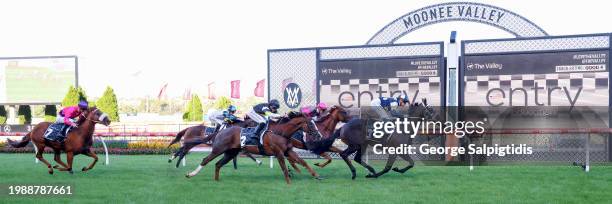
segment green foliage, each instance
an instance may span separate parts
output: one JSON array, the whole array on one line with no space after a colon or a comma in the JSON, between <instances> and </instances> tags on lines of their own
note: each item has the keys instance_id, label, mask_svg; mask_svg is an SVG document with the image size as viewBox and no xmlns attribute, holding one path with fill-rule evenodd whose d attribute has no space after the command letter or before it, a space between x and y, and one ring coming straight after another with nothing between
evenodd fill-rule
<instances>
[{"instance_id":1,"label":"green foliage","mask_svg":"<svg viewBox=\"0 0 612 204\"><path fill-rule=\"evenodd\" d=\"M18 109L18 114L19 124L31 124L32 120L32 114L31 107L28 105L20 105Z\"/></svg>"},{"instance_id":2,"label":"green foliage","mask_svg":"<svg viewBox=\"0 0 612 204\"><path fill-rule=\"evenodd\" d=\"M228 98L224 96L221 96L216 100L215 105L214 107L219 110L227 109L232 103L231 99Z\"/></svg>"},{"instance_id":3,"label":"green foliage","mask_svg":"<svg viewBox=\"0 0 612 204\"><path fill-rule=\"evenodd\" d=\"M82 87L78 87L77 90L77 91L79 95L79 99L78 97L79 101L85 100L83 101L88 101L87 98L87 96L84 89Z\"/></svg>"},{"instance_id":4,"label":"green foliage","mask_svg":"<svg viewBox=\"0 0 612 204\"><path fill-rule=\"evenodd\" d=\"M80 100L84 100L87 101L87 97L85 91L81 87L75 88L74 86L70 86L67 93L64 98L61 104L64 107L72 106L77 105Z\"/></svg>"},{"instance_id":5,"label":"green foliage","mask_svg":"<svg viewBox=\"0 0 612 204\"><path fill-rule=\"evenodd\" d=\"M96 105L100 110L108 115L111 121L115 122L119 121L119 117L118 110L119 110L116 96L113 89L109 86L108 85L102 97L96 101Z\"/></svg>"},{"instance_id":6,"label":"green foliage","mask_svg":"<svg viewBox=\"0 0 612 204\"><path fill-rule=\"evenodd\" d=\"M44 113L45 113L44 117L44 121L49 122L54 122L56 119L57 111L58 113L56 105L46 105L44 109Z\"/></svg>"},{"instance_id":7,"label":"green foliage","mask_svg":"<svg viewBox=\"0 0 612 204\"><path fill-rule=\"evenodd\" d=\"M201 121L203 117L203 111L202 104L198 95L194 94L191 99L187 105L187 109L183 115L183 119L186 121Z\"/></svg>"},{"instance_id":8,"label":"green foliage","mask_svg":"<svg viewBox=\"0 0 612 204\"><path fill-rule=\"evenodd\" d=\"M1 105L0 106L0 124L5 124L7 119L7 110L6 112L5 106Z\"/></svg>"},{"instance_id":9,"label":"green foliage","mask_svg":"<svg viewBox=\"0 0 612 204\"><path fill-rule=\"evenodd\" d=\"M46 105L45 108L45 121L47 122L51 122L55 121L55 119L57 115L57 107L54 105Z\"/></svg>"},{"instance_id":10,"label":"green foliage","mask_svg":"<svg viewBox=\"0 0 612 204\"><path fill-rule=\"evenodd\" d=\"M70 86L61 104L64 107L72 106L78 104L79 100L78 99L79 95L77 90L74 86Z\"/></svg>"}]
</instances>

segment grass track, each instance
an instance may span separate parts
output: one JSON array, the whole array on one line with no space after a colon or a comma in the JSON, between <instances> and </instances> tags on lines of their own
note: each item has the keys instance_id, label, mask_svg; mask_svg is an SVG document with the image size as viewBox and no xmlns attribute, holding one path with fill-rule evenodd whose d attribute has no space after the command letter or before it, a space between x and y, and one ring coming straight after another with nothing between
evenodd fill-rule
<instances>
[{"instance_id":1,"label":"grass track","mask_svg":"<svg viewBox=\"0 0 612 204\"><path fill-rule=\"evenodd\" d=\"M365 170L358 165L358 178L353 181L347 168L341 160L336 160L324 169L315 168L326 179L322 181L313 180L303 168L302 174L295 174L292 185L286 185L277 164L273 170L264 165L260 166L245 158L239 159L239 169L235 170L229 166L221 170L221 182L213 181L214 164L205 167L199 175L190 179L185 178L184 173L193 170L204 154L191 154L188 159L188 166L177 169L166 162L167 155L111 156L111 166L104 166L101 162L92 171L85 173L78 171L73 175L56 171L54 175L48 175L43 165L34 163L32 154L0 154L0 185L13 184L73 184L74 195L69 197L20 197L0 195L0 203L35 203L42 201L54 203L237 203L247 201L259 203L455 203L610 203L610 192L612 192L612 166L596 166L588 173L581 172L577 167L563 166L498 166L478 167L471 173L467 167L450 167L418 166L403 175L393 172L377 179L364 179ZM89 163L91 159L78 155L74 167L79 169ZM374 167L378 170L382 168L382 164L375 163ZM46 155L46 159L52 159L52 155ZM310 165L316 160L307 160Z\"/></svg>"}]
</instances>

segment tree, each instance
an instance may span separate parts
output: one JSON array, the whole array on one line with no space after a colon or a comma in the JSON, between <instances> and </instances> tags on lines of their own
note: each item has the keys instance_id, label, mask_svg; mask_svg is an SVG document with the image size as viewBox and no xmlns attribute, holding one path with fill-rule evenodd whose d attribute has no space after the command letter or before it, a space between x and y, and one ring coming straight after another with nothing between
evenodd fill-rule
<instances>
[{"instance_id":1,"label":"tree","mask_svg":"<svg viewBox=\"0 0 612 204\"><path fill-rule=\"evenodd\" d=\"M117 98L115 94L113 89L109 86L107 86L105 92L104 92L102 97L97 100L96 103L97 106L100 110L108 115L110 120L114 122L115 122L119 121L118 106Z\"/></svg>"},{"instance_id":2,"label":"tree","mask_svg":"<svg viewBox=\"0 0 612 204\"><path fill-rule=\"evenodd\" d=\"M77 90L74 86L70 86L67 93L64 98L61 104L64 107L73 106L79 103L79 94Z\"/></svg>"},{"instance_id":3,"label":"tree","mask_svg":"<svg viewBox=\"0 0 612 204\"><path fill-rule=\"evenodd\" d=\"M0 124L5 124L7 120L7 112L4 106L2 105L0 105Z\"/></svg>"},{"instance_id":4,"label":"tree","mask_svg":"<svg viewBox=\"0 0 612 204\"><path fill-rule=\"evenodd\" d=\"M88 101L87 98L87 96L84 89L82 87L78 87L77 90L77 91L79 95L79 98L78 96L79 101Z\"/></svg>"},{"instance_id":5,"label":"tree","mask_svg":"<svg viewBox=\"0 0 612 204\"><path fill-rule=\"evenodd\" d=\"M56 105L45 105L44 111L45 115L44 117L44 121L49 122L54 122L56 120L57 110Z\"/></svg>"},{"instance_id":6,"label":"tree","mask_svg":"<svg viewBox=\"0 0 612 204\"><path fill-rule=\"evenodd\" d=\"M187 108L183 115L183 119L186 121L201 121L203 117L203 113L202 104L198 95L194 94L193 96L192 94L192 98L187 105Z\"/></svg>"},{"instance_id":7,"label":"tree","mask_svg":"<svg viewBox=\"0 0 612 204\"><path fill-rule=\"evenodd\" d=\"M31 124L32 118L32 114L31 109L29 105L20 105L18 109L18 114L19 124Z\"/></svg>"},{"instance_id":8,"label":"tree","mask_svg":"<svg viewBox=\"0 0 612 204\"><path fill-rule=\"evenodd\" d=\"M77 105L79 103L78 102L82 100L87 101L87 96L85 92L81 87L75 88L74 86L70 86L67 93L62 102L61 105L64 107Z\"/></svg>"},{"instance_id":9,"label":"tree","mask_svg":"<svg viewBox=\"0 0 612 204\"><path fill-rule=\"evenodd\" d=\"M215 108L219 110L227 109L232 103L232 101L228 98L224 96L220 96L215 103Z\"/></svg>"}]
</instances>

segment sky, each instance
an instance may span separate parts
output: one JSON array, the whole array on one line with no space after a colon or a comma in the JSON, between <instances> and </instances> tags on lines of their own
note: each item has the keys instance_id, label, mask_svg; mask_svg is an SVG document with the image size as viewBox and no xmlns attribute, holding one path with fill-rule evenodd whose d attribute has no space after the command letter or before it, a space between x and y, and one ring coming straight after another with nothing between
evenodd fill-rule
<instances>
[{"instance_id":1,"label":"sky","mask_svg":"<svg viewBox=\"0 0 612 204\"><path fill-rule=\"evenodd\" d=\"M246 0L202 1L68 1L62 0L48 1L13 0L0 2L0 18L2 29L0 40L0 57L67 55L77 55L79 59L79 82L87 91L89 96L100 96L108 84L114 88L119 98L154 96L164 84L168 83L168 96L181 96L186 88L205 96L207 84L213 82L217 84L217 95L229 95L229 80L242 80L242 96L252 96L256 81L266 78L267 49L287 48L362 45L384 26L411 11L430 5L448 1L381 0L371 1L341 0L337 1L325 0L291 1L285 0L251 1ZM610 5L607 1L535 1L511 0L507 1L474 1L504 8L525 17L541 27L551 35L563 35L612 32ZM451 30L457 30L459 40L505 38L514 36L499 29L476 23L448 22L422 28L399 39L397 43L441 41L447 41Z\"/></svg>"}]
</instances>

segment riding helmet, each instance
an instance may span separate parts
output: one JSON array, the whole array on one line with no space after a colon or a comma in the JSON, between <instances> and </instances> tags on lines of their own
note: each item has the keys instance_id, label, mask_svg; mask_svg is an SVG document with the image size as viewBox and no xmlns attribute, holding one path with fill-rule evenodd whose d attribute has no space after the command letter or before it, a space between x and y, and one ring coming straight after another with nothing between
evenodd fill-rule
<instances>
[{"instance_id":1,"label":"riding helmet","mask_svg":"<svg viewBox=\"0 0 612 204\"><path fill-rule=\"evenodd\" d=\"M269 103L269 107L271 108L278 109L280 106L280 104L278 100L274 99L272 99Z\"/></svg>"},{"instance_id":2,"label":"riding helmet","mask_svg":"<svg viewBox=\"0 0 612 204\"><path fill-rule=\"evenodd\" d=\"M87 109L88 107L88 102L83 100L84 101L80 101L78 104L78 107L81 109Z\"/></svg>"}]
</instances>

